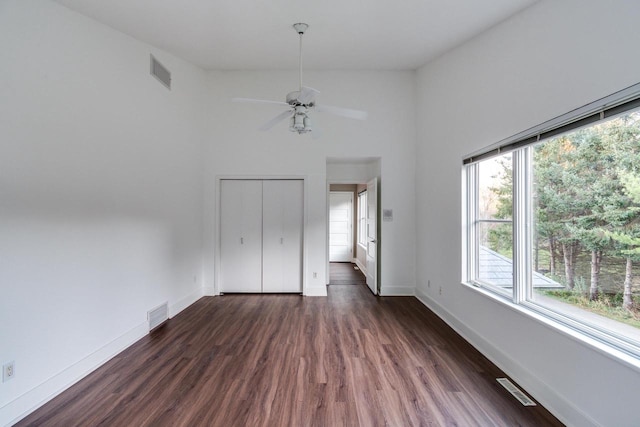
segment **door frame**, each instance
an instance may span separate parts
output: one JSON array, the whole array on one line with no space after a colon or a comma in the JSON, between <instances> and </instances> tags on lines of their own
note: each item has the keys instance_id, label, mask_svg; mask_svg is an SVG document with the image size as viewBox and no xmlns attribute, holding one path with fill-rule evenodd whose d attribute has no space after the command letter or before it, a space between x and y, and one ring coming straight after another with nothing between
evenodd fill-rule
<instances>
[{"instance_id":1,"label":"door frame","mask_svg":"<svg viewBox=\"0 0 640 427\"><path fill-rule=\"evenodd\" d=\"M341 179L331 180L327 179L326 186L326 267L326 280L328 286L330 279L330 264L329 257L330 243L329 238L330 216L330 205L329 200L330 190L330 186L334 184L361 185L365 185L374 178L377 180L377 209L376 209L378 218L381 218L381 179L380 174L376 176L365 180L359 179ZM377 284L377 296L380 296L381 282L381 277L380 273L381 269L381 243L382 239L381 220L377 221L377 245L376 264L377 276L376 280ZM356 228L354 227L354 232Z\"/></svg>"},{"instance_id":2,"label":"door frame","mask_svg":"<svg viewBox=\"0 0 640 427\"><path fill-rule=\"evenodd\" d=\"M219 297L221 280L220 275L220 270L221 260L220 256L221 250L221 181L226 180L303 180L303 215L302 244L302 295L306 295L307 289L306 271L308 262L307 257L307 242L305 235L308 224L308 186L309 188L308 176L304 175L216 175L215 180L215 205L214 209L215 213L214 241L214 272L213 276L214 282L214 295Z\"/></svg>"}]
</instances>

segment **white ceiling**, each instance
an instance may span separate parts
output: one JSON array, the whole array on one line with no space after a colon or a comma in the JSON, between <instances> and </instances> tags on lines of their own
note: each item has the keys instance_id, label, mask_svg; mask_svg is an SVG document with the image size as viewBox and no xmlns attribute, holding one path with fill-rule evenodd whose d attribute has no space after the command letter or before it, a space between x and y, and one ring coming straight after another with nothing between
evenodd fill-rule
<instances>
[{"instance_id":1,"label":"white ceiling","mask_svg":"<svg viewBox=\"0 0 640 427\"><path fill-rule=\"evenodd\" d=\"M539 0L276 0L55 0L71 9L207 69L289 69L298 67L298 37L290 25L296 22L306 22L311 26L304 38L304 67L311 69L372 69L395 70L416 69L435 57L473 37Z\"/></svg>"}]
</instances>

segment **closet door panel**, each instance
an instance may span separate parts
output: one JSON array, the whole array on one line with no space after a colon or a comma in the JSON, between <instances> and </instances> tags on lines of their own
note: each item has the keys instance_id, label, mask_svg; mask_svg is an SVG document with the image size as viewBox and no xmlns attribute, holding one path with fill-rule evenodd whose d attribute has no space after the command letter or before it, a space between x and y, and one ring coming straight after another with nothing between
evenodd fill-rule
<instances>
[{"instance_id":1,"label":"closet door panel","mask_svg":"<svg viewBox=\"0 0 640 427\"><path fill-rule=\"evenodd\" d=\"M302 291L302 241L303 219L303 180L273 180L263 182L263 292L288 292L297 293Z\"/></svg>"},{"instance_id":2,"label":"closet door panel","mask_svg":"<svg viewBox=\"0 0 640 427\"><path fill-rule=\"evenodd\" d=\"M256 180L221 180L221 243L220 266L221 292L262 292L262 181Z\"/></svg>"}]
</instances>

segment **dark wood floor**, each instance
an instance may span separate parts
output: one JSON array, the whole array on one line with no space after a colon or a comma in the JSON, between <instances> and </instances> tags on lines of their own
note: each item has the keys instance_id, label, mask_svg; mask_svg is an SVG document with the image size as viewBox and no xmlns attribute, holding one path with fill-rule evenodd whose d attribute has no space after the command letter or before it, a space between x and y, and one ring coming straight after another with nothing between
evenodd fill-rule
<instances>
[{"instance_id":1,"label":"dark wood floor","mask_svg":"<svg viewBox=\"0 0 640 427\"><path fill-rule=\"evenodd\" d=\"M365 286L330 285L328 298L288 295L229 295L203 298L18 424L22 426L389 426L553 426L561 424L542 407L524 407L496 383L495 378L504 375L413 297L374 297Z\"/></svg>"},{"instance_id":2,"label":"dark wood floor","mask_svg":"<svg viewBox=\"0 0 640 427\"><path fill-rule=\"evenodd\" d=\"M361 285L366 284L366 278L362 271L357 268L355 264L346 262L330 262L330 285Z\"/></svg>"}]
</instances>

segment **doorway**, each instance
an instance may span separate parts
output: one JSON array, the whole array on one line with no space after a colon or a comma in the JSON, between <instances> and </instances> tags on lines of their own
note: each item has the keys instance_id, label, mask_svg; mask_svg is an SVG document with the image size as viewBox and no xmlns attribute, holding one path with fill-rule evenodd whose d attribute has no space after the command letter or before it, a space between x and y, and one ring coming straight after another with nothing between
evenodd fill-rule
<instances>
[{"instance_id":1,"label":"doorway","mask_svg":"<svg viewBox=\"0 0 640 427\"><path fill-rule=\"evenodd\" d=\"M381 218L380 213L382 202L381 195L382 161L381 157L326 157L326 177L327 181L326 192L326 273L327 280L331 278L330 247L330 191L352 191L354 201L351 240L352 238L352 251L351 268L354 263L365 276L367 285L373 294L379 295L382 286L381 279L381 243ZM365 192L367 197L362 197Z\"/></svg>"},{"instance_id":2,"label":"doorway","mask_svg":"<svg viewBox=\"0 0 640 427\"><path fill-rule=\"evenodd\" d=\"M329 285L346 284L367 284L372 293L378 294L378 248L379 242L378 233L378 178L363 182L351 184L335 183L328 186L328 255L329 262L328 269Z\"/></svg>"}]
</instances>

